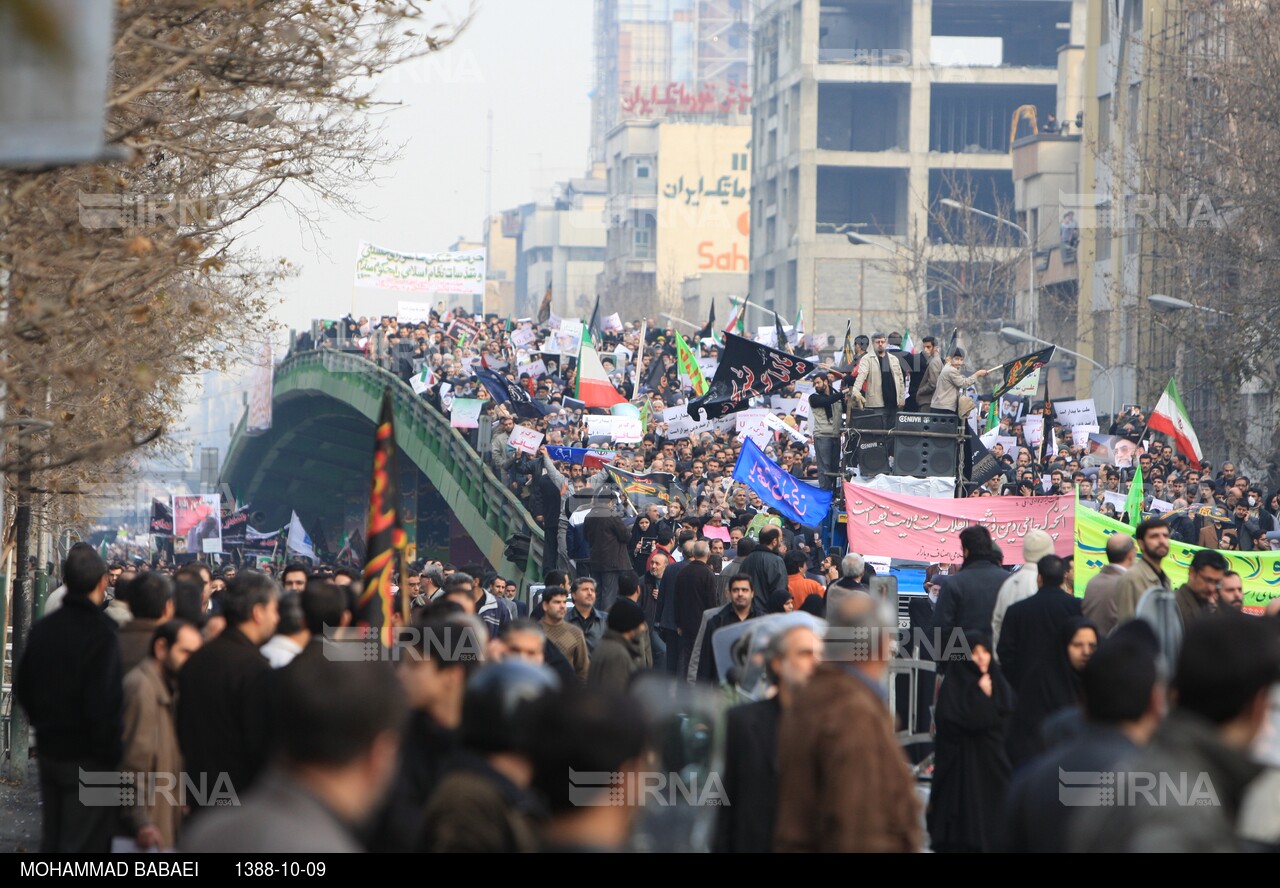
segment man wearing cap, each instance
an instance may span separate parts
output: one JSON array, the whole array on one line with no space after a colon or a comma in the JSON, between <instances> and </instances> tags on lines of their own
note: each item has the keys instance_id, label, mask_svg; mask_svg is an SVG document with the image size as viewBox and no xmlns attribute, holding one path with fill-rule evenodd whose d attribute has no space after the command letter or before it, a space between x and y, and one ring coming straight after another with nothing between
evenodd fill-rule
<instances>
[{"instance_id":1,"label":"man wearing cap","mask_svg":"<svg viewBox=\"0 0 1280 888\"><path fill-rule=\"evenodd\" d=\"M632 674L645 667L641 635L646 631L644 612L638 604L628 598L620 598L609 612L606 630L592 655L586 684L619 694L625 694Z\"/></svg>"},{"instance_id":2,"label":"man wearing cap","mask_svg":"<svg viewBox=\"0 0 1280 888\"><path fill-rule=\"evenodd\" d=\"M843 425L843 403L841 393L833 389L833 380L841 377L836 370L827 370L814 376L814 392L809 396L814 445L821 489L834 491L840 468L840 438Z\"/></svg>"}]
</instances>

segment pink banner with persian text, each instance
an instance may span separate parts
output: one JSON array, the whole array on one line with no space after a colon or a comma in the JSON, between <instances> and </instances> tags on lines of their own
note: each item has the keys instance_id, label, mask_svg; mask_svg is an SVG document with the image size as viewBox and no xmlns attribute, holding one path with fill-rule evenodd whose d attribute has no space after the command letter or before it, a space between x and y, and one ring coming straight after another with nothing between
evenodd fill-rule
<instances>
[{"instance_id":1,"label":"pink banner with persian text","mask_svg":"<svg viewBox=\"0 0 1280 888\"><path fill-rule=\"evenodd\" d=\"M1074 552L1074 497L990 497L943 499L887 493L845 482L844 487L850 552L926 562L959 563L963 560L959 532L974 523L986 526L1003 553L1005 564L1022 563L1022 538L1032 529L1043 529L1053 538L1055 553L1062 557Z\"/></svg>"}]
</instances>

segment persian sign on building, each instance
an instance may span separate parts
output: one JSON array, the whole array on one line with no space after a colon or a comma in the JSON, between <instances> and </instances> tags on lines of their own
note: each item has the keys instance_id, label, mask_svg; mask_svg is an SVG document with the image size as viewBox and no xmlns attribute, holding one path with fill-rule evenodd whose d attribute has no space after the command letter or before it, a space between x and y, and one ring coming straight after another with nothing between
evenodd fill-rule
<instances>
[{"instance_id":1,"label":"persian sign on building","mask_svg":"<svg viewBox=\"0 0 1280 888\"><path fill-rule=\"evenodd\" d=\"M657 189L657 263L660 291L665 284L676 285L686 277L700 273L721 272L748 273L750 222L750 127L697 124L663 124L660 135L659 178Z\"/></svg>"}]
</instances>

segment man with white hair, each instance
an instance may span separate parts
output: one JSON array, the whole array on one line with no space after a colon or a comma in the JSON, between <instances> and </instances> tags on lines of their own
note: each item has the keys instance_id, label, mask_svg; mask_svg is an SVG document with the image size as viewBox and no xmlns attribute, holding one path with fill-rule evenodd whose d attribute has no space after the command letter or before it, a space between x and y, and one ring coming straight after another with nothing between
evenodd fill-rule
<instances>
[{"instance_id":1,"label":"man with white hair","mask_svg":"<svg viewBox=\"0 0 1280 888\"><path fill-rule=\"evenodd\" d=\"M824 661L781 716L778 744L786 753L780 757L774 850L782 852L916 852L922 847L920 805L911 771L895 736L893 717L887 706L886 677L888 660L892 657L897 618L891 607L865 592L854 591L837 603L829 603Z\"/></svg>"},{"instance_id":2,"label":"man with white hair","mask_svg":"<svg viewBox=\"0 0 1280 888\"><path fill-rule=\"evenodd\" d=\"M829 585L826 595L827 608L832 608L849 595L856 592L867 592L867 588L862 582L862 578L865 572L865 560L861 555L854 553L849 553L840 561L841 577Z\"/></svg>"},{"instance_id":3,"label":"man with white hair","mask_svg":"<svg viewBox=\"0 0 1280 888\"><path fill-rule=\"evenodd\" d=\"M778 729L782 713L792 705L796 695L807 683L823 660L823 640L814 627L817 623L796 625L779 630L769 638L765 652L765 667L769 678L778 693L766 699L733 707L728 711L723 782L725 794L733 803L719 808L714 847L716 851L757 853L772 846L778 793Z\"/></svg>"}]
</instances>

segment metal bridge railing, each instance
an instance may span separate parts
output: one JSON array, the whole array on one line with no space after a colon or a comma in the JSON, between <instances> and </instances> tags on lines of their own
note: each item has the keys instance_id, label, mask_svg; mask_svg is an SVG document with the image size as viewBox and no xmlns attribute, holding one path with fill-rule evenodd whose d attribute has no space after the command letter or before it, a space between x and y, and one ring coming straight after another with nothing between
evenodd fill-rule
<instances>
[{"instance_id":1,"label":"metal bridge railing","mask_svg":"<svg viewBox=\"0 0 1280 888\"><path fill-rule=\"evenodd\" d=\"M345 375L371 397L379 400L385 388L391 388L399 429L408 418L408 429L419 443L424 445L496 536L505 541L518 532L527 534L530 540L529 562L519 568L524 578L538 575L542 558L543 531L521 502L494 474L459 431L451 426L449 419L425 401L401 378L359 355L327 349L292 353L276 370L277 385L287 374L317 371Z\"/></svg>"}]
</instances>

